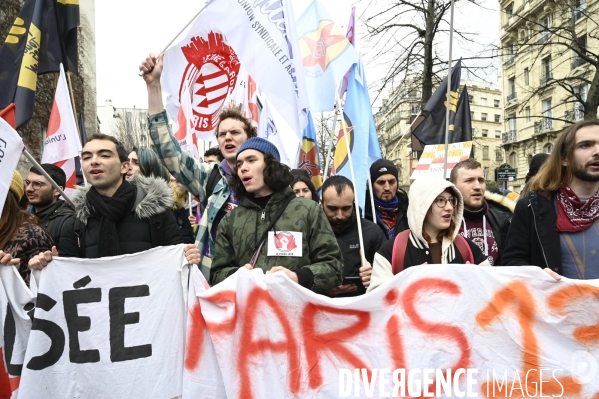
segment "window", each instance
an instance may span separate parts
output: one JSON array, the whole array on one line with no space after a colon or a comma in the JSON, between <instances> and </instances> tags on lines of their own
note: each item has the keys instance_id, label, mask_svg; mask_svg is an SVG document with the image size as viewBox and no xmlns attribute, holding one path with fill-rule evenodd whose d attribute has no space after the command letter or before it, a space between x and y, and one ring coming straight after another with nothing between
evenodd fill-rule
<instances>
[{"instance_id":1,"label":"window","mask_svg":"<svg viewBox=\"0 0 599 399\"><path fill-rule=\"evenodd\" d=\"M471 120L474 120L475 118L475 116L474 111L469 112L471 113Z\"/></svg>"},{"instance_id":2,"label":"window","mask_svg":"<svg viewBox=\"0 0 599 399\"><path fill-rule=\"evenodd\" d=\"M539 21L540 28L539 37L539 43L544 43L548 40L550 36L551 20L549 15L542 17Z\"/></svg>"},{"instance_id":3,"label":"window","mask_svg":"<svg viewBox=\"0 0 599 399\"><path fill-rule=\"evenodd\" d=\"M495 130L495 138L499 138L497 139L501 138L501 131L499 130Z\"/></svg>"},{"instance_id":4,"label":"window","mask_svg":"<svg viewBox=\"0 0 599 399\"><path fill-rule=\"evenodd\" d=\"M473 103L473 97L472 95L468 95L468 97L469 103Z\"/></svg>"},{"instance_id":5,"label":"window","mask_svg":"<svg viewBox=\"0 0 599 399\"><path fill-rule=\"evenodd\" d=\"M515 78L511 77L513 78L508 79L508 93L512 95L516 93Z\"/></svg>"},{"instance_id":6,"label":"window","mask_svg":"<svg viewBox=\"0 0 599 399\"><path fill-rule=\"evenodd\" d=\"M514 63L515 54L515 50L514 43L508 43L506 49L506 59L505 63L507 67L508 66Z\"/></svg>"},{"instance_id":7,"label":"window","mask_svg":"<svg viewBox=\"0 0 599 399\"><path fill-rule=\"evenodd\" d=\"M484 170L484 176L485 180L489 180L489 167L484 167L483 172Z\"/></svg>"},{"instance_id":8,"label":"window","mask_svg":"<svg viewBox=\"0 0 599 399\"><path fill-rule=\"evenodd\" d=\"M574 20L577 20L581 18L585 15L586 5L586 0L575 0L574 3L574 8L573 12L574 16Z\"/></svg>"},{"instance_id":9,"label":"window","mask_svg":"<svg viewBox=\"0 0 599 399\"><path fill-rule=\"evenodd\" d=\"M586 55L587 53L587 36L585 35L580 37L576 40L576 44L581 48L578 52L574 51L573 63L572 64L572 69L574 69L586 63L587 61L579 55Z\"/></svg>"},{"instance_id":10,"label":"window","mask_svg":"<svg viewBox=\"0 0 599 399\"><path fill-rule=\"evenodd\" d=\"M574 108L574 120L576 121L584 119L585 112L584 111L584 106L582 102L576 101ZM582 85L574 88L575 94L578 94L583 101L586 101L588 93L589 85Z\"/></svg>"},{"instance_id":11,"label":"window","mask_svg":"<svg viewBox=\"0 0 599 399\"><path fill-rule=\"evenodd\" d=\"M509 165L513 167L513 168L517 167L517 156L516 152L511 152L509 156Z\"/></svg>"},{"instance_id":12,"label":"window","mask_svg":"<svg viewBox=\"0 0 599 399\"><path fill-rule=\"evenodd\" d=\"M498 161L502 161L503 159L503 155L501 150L496 150L495 153L496 155L495 160Z\"/></svg>"},{"instance_id":13,"label":"window","mask_svg":"<svg viewBox=\"0 0 599 399\"><path fill-rule=\"evenodd\" d=\"M547 143L543 148L545 153L549 153L550 154L552 152L553 148L553 144L549 143Z\"/></svg>"},{"instance_id":14,"label":"window","mask_svg":"<svg viewBox=\"0 0 599 399\"><path fill-rule=\"evenodd\" d=\"M500 100L496 100L498 99L494 100L494 107L499 107L500 105Z\"/></svg>"},{"instance_id":15,"label":"window","mask_svg":"<svg viewBox=\"0 0 599 399\"><path fill-rule=\"evenodd\" d=\"M547 84L552 77L552 67L551 58L547 57L542 60L541 71L541 85Z\"/></svg>"},{"instance_id":16,"label":"window","mask_svg":"<svg viewBox=\"0 0 599 399\"><path fill-rule=\"evenodd\" d=\"M531 122L531 111L530 107L526 107L525 110L526 123L527 122Z\"/></svg>"},{"instance_id":17,"label":"window","mask_svg":"<svg viewBox=\"0 0 599 399\"><path fill-rule=\"evenodd\" d=\"M488 137L488 129L482 129L482 137Z\"/></svg>"},{"instance_id":18,"label":"window","mask_svg":"<svg viewBox=\"0 0 599 399\"><path fill-rule=\"evenodd\" d=\"M511 21L513 17L513 8L514 6L512 2L511 4L506 7L506 14L507 24L511 23Z\"/></svg>"},{"instance_id":19,"label":"window","mask_svg":"<svg viewBox=\"0 0 599 399\"><path fill-rule=\"evenodd\" d=\"M489 115L486 113L481 113L481 121L487 121L487 116Z\"/></svg>"},{"instance_id":20,"label":"window","mask_svg":"<svg viewBox=\"0 0 599 399\"><path fill-rule=\"evenodd\" d=\"M489 158L489 146L483 146L483 160L488 160Z\"/></svg>"},{"instance_id":21,"label":"window","mask_svg":"<svg viewBox=\"0 0 599 399\"><path fill-rule=\"evenodd\" d=\"M500 115L496 114L494 116L494 121L496 122L500 122Z\"/></svg>"},{"instance_id":22,"label":"window","mask_svg":"<svg viewBox=\"0 0 599 399\"><path fill-rule=\"evenodd\" d=\"M516 118L516 114L514 113L515 114L511 114L508 116L509 122L509 128L510 132L515 132L517 129Z\"/></svg>"},{"instance_id":23,"label":"window","mask_svg":"<svg viewBox=\"0 0 599 399\"><path fill-rule=\"evenodd\" d=\"M553 99L549 98L542 101L542 109L543 115L542 126L543 130L551 130L552 128L552 100Z\"/></svg>"},{"instance_id":24,"label":"window","mask_svg":"<svg viewBox=\"0 0 599 399\"><path fill-rule=\"evenodd\" d=\"M530 83L530 72L529 68L525 68L523 73L524 79L524 83L527 85L531 84Z\"/></svg>"},{"instance_id":25,"label":"window","mask_svg":"<svg viewBox=\"0 0 599 399\"><path fill-rule=\"evenodd\" d=\"M410 104L410 110L411 114L419 114L421 110L421 105L419 104Z\"/></svg>"},{"instance_id":26,"label":"window","mask_svg":"<svg viewBox=\"0 0 599 399\"><path fill-rule=\"evenodd\" d=\"M487 104L487 98L481 98L481 105L482 105L486 106Z\"/></svg>"}]
</instances>

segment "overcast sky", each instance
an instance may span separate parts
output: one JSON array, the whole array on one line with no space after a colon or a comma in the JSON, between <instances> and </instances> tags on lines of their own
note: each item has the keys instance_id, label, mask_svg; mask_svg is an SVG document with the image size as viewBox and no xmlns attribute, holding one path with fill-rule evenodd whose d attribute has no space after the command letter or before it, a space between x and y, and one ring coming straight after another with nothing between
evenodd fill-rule
<instances>
[{"instance_id":1,"label":"overcast sky","mask_svg":"<svg viewBox=\"0 0 599 399\"><path fill-rule=\"evenodd\" d=\"M144 81L138 75L138 66L148 53L161 51L176 34L203 5L205 0L170 0L166 1L150 0L95 0L96 17L97 101L98 105L103 105L106 99L112 99L114 107L121 108L132 107L147 108L147 100ZM483 8L458 4L455 17L457 26L466 27L469 31L478 33L480 42L497 42L499 34L498 0L483 0ZM356 5L356 18L366 11L368 15L380 5L382 0L362 0L353 2L346 0L323 0L334 20L345 31L352 5ZM375 61L368 64L366 71L368 81L373 82L381 77L384 71L379 62ZM293 0L295 16L297 19L312 0ZM469 50L454 46L453 56L456 58ZM358 45L364 58L369 59L368 49L361 46L359 40ZM358 38L364 31L357 21ZM443 54L447 54L447 49L439 49ZM493 81L496 76L489 76Z\"/></svg>"}]
</instances>

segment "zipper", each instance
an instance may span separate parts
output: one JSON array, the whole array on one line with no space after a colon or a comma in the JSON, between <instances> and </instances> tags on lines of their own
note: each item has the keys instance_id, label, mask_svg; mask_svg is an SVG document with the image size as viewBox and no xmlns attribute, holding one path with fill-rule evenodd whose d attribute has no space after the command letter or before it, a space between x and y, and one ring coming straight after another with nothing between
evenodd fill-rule
<instances>
[{"instance_id":1,"label":"zipper","mask_svg":"<svg viewBox=\"0 0 599 399\"><path fill-rule=\"evenodd\" d=\"M534 210L534 206L533 208L532 203L529 203L533 216L533 220L537 237L539 241L541 248L542 253L547 266L547 267L551 269L547 260L541 240L539 234L536 221L536 216Z\"/></svg>"}]
</instances>

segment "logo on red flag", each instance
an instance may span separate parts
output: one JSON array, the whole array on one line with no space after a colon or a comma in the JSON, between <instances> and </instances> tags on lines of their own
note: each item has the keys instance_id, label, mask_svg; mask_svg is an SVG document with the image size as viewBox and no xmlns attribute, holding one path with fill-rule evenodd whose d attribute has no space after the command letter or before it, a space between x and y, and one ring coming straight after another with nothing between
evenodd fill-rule
<instances>
[{"instance_id":1,"label":"logo on red flag","mask_svg":"<svg viewBox=\"0 0 599 399\"><path fill-rule=\"evenodd\" d=\"M225 100L230 89L234 88L240 65L238 58L233 49L225 43L222 34L211 31L205 40L202 36L193 37L188 45L182 46L181 50L188 62L180 85L179 96L181 107L190 100L193 115L191 126L197 132L209 132L215 128ZM188 91L191 99L184 98Z\"/></svg>"}]
</instances>

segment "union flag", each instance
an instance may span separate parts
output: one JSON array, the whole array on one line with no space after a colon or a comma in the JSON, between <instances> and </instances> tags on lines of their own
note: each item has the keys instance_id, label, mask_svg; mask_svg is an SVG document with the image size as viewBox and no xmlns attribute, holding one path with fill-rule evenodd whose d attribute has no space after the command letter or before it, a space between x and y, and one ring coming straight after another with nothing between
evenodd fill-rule
<instances>
[{"instance_id":1,"label":"union flag","mask_svg":"<svg viewBox=\"0 0 599 399\"><path fill-rule=\"evenodd\" d=\"M298 161L297 168L305 170L308 174L317 191L321 188L323 182L321 173L320 160L316 136L316 132L313 121L312 116L309 110L307 115L308 119L308 124L304 131Z\"/></svg>"}]
</instances>

